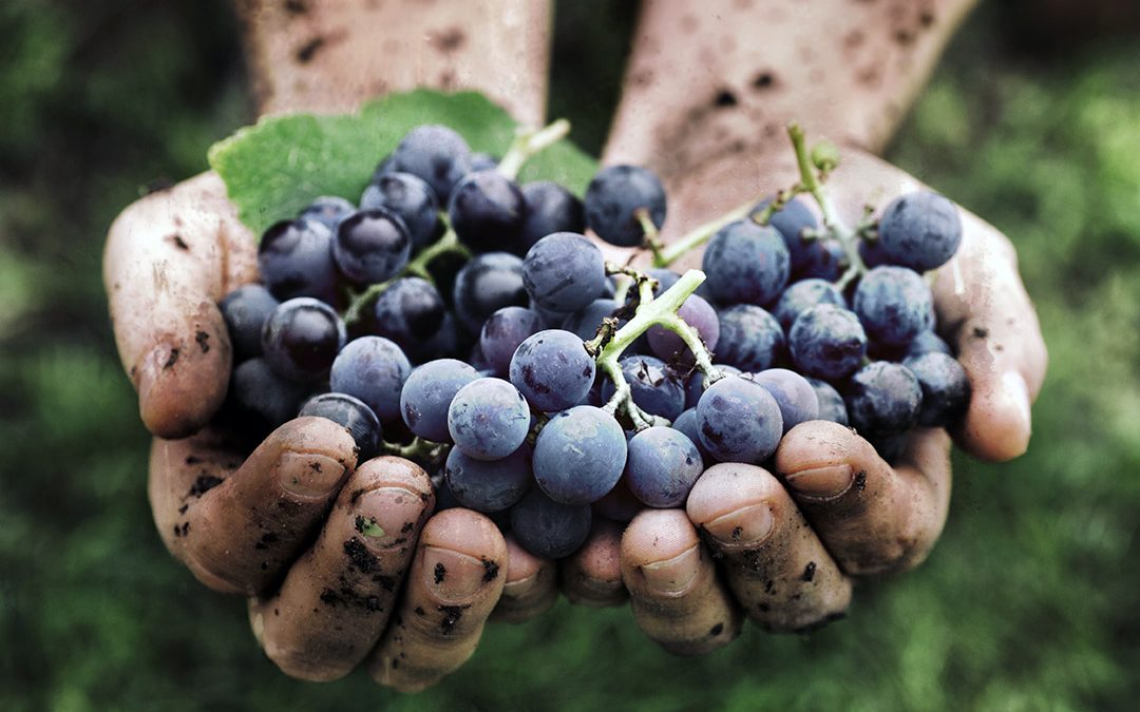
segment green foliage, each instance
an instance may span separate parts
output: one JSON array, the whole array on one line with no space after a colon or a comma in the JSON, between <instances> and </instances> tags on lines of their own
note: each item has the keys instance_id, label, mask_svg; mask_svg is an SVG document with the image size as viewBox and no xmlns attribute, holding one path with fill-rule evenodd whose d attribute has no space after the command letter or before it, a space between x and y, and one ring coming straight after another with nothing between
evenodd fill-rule
<instances>
[{"instance_id":1,"label":"green foliage","mask_svg":"<svg viewBox=\"0 0 1140 712\"><path fill-rule=\"evenodd\" d=\"M210 148L210 164L224 179L230 199L238 206L240 218L258 234L275 221L295 214L320 195L334 195L357 201L380 161L394 149L405 134L418 125L436 123L450 127L462 135L474 150L502 156L514 137L515 123L505 111L475 92L448 94L423 89L389 96L366 104L358 114L333 116L298 114L266 118ZM594 162L564 139L530 160L520 176L520 180L554 180L581 194L594 170Z\"/></svg>"}]
</instances>

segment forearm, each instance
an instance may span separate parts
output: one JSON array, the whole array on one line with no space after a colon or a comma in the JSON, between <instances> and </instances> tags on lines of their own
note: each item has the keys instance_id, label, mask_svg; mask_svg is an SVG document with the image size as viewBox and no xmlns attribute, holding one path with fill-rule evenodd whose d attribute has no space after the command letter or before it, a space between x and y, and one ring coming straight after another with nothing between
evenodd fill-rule
<instances>
[{"instance_id":1,"label":"forearm","mask_svg":"<svg viewBox=\"0 0 1140 712\"><path fill-rule=\"evenodd\" d=\"M812 138L826 137L838 143L876 152L886 143L927 78L948 39L976 0L923 0L887 1L819 0L791 4L783 0L704 0L688 3L672 0L645 0L620 104L606 153L608 162L634 162L656 169L669 186L709 163L726 160L737 154L759 155L774 142L783 144L785 123L796 119Z\"/></svg>"},{"instance_id":2,"label":"forearm","mask_svg":"<svg viewBox=\"0 0 1140 712\"><path fill-rule=\"evenodd\" d=\"M340 112L352 110L365 99L385 93L427 87L445 90L477 90L506 107L516 119L527 124L540 125L544 114L549 55L551 9L548 0L441 0L431 3L409 0L368 3L357 0L295 0L269 3L262 0L234 0L245 28L247 58L260 114L292 111Z\"/></svg>"}]
</instances>

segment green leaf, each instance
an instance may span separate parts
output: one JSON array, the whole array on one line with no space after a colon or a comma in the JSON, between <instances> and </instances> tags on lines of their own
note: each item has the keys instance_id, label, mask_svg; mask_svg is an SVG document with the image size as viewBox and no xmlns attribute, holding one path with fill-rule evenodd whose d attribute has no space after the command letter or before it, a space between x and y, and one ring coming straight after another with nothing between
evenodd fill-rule
<instances>
[{"instance_id":1,"label":"green leaf","mask_svg":"<svg viewBox=\"0 0 1140 712\"><path fill-rule=\"evenodd\" d=\"M410 129L423 124L443 124L465 137L472 149L502 157L514 137L515 123L505 110L474 92L447 94L427 90L390 95L365 104L357 114L333 116L295 114L265 118L213 146L208 154L211 167L221 176L243 222L259 234L276 221L291 217L320 195L335 195L357 202L376 167ZM522 171L520 181L553 180L580 195L596 169L595 161L564 139L531 159Z\"/></svg>"}]
</instances>

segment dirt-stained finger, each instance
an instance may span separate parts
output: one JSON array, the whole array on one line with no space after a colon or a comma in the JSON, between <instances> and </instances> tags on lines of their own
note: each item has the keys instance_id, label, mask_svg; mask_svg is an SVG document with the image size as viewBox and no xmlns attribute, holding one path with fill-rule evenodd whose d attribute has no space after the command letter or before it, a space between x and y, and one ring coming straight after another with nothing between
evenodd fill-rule
<instances>
[{"instance_id":1,"label":"dirt-stained finger","mask_svg":"<svg viewBox=\"0 0 1140 712\"><path fill-rule=\"evenodd\" d=\"M628 593L622 580L621 563L621 543L625 525L599 517L593 520L591 534L581 548L561 562L561 584L564 595L574 604L595 607L605 607L619 605L628 600Z\"/></svg>"},{"instance_id":2,"label":"dirt-stained finger","mask_svg":"<svg viewBox=\"0 0 1140 712\"><path fill-rule=\"evenodd\" d=\"M521 547L509 533L505 535L508 556L503 593L490 618L493 622L521 623L549 610L558 600L557 568L554 562L534 556Z\"/></svg>"}]
</instances>

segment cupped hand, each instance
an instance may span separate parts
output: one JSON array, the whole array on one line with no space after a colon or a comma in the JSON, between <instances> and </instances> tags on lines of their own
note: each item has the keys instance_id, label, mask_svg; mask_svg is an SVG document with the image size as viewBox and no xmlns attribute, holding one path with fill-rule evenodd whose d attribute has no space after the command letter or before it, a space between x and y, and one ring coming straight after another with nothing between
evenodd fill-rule
<instances>
[{"instance_id":1,"label":"cupped hand","mask_svg":"<svg viewBox=\"0 0 1140 712\"><path fill-rule=\"evenodd\" d=\"M564 577L578 601L603 605L621 602L627 589L635 618L647 635L675 654L705 653L734 639L745 617L768 631L805 631L843 615L859 577L908 570L925 560L941 533L947 517L951 486L950 437L944 430L916 428L892 468L856 431L819 420L797 426L784 437L775 456L775 472L751 465L722 464L709 468L696 483L684 510L642 510L619 537L614 525L602 524L579 554L563 565L574 574ZM1041 388L1048 358L1035 313L1018 274L1015 252L1006 236L963 209L964 238L956 258L939 270L934 289L940 332L956 348L974 389L971 406L953 439L967 451L984 460L1004 461L1024 453L1031 433L1030 404ZM770 158L723 160L691 177L671 193L665 241L748 200L794 183L796 174L792 161L777 152ZM827 183L845 218L854 222L867 202L881 207L896 196L922 187L913 177L868 154L844 150L842 165ZM692 254L673 268L699 267L699 254Z\"/></svg>"},{"instance_id":2,"label":"cupped hand","mask_svg":"<svg viewBox=\"0 0 1140 712\"><path fill-rule=\"evenodd\" d=\"M109 230L104 270L115 336L125 370L138 390L141 418L153 435L148 490L156 525L169 550L212 590L249 596L251 627L268 656L287 674L309 680L336 680L364 661L376 682L407 692L432 685L469 658L495 605L525 614L550 605L554 588L535 587L540 566L508 543L488 517L458 508L433 515L435 501L429 475L408 460L383 456L358 464L355 442L344 428L321 418L299 418L282 425L251 452L237 437L208 423L225 399L232 361L230 341L216 302L233 288L257 280L255 240L238 220L218 176L208 173L144 198L125 210Z\"/></svg>"}]
</instances>

